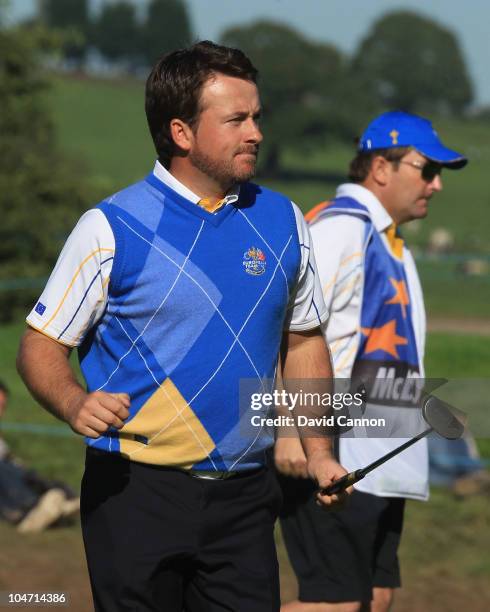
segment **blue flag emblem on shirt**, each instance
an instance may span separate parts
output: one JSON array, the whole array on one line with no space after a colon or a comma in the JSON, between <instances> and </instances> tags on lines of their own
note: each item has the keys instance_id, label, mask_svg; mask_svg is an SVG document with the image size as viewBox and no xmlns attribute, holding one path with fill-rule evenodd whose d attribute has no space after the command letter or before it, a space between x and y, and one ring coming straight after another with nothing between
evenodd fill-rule
<instances>
[{"instance_id":1,"label":"blue flag emblem on shirt","mask_svg":"<svg viewBox=\"0 0 490 612\"><path fill-rule=\"evenodd\" d=\"M46 309L46 306L40 302L38 302L35 308L35 312L42 316L44 313Z\"/></svg>"}]
</instances>

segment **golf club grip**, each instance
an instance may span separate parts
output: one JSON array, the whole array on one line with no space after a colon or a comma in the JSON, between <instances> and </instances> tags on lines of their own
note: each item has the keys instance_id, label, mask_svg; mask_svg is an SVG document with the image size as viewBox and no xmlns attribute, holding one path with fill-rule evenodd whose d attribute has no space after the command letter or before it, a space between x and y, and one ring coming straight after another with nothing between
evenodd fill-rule
<instances>
[{"instance_id":1,"label":"golf club grip","mask_svg":"<svg viewBox=\"0 0 490 612\"><path fill-rule=\"evenodd\" d=\"M323 495L332 495L343 491L350 486L363 478L364 474L357 474L361 470L356 470L345 475L330 485L326 487L321 489L320 492Z\"/></svg>"}]
</instances>

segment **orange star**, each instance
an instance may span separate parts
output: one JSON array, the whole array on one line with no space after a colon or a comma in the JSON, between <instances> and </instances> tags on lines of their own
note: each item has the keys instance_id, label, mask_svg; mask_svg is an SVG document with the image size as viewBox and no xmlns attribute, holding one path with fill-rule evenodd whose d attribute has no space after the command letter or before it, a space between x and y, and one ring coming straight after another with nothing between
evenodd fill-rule
<instances>
[{"instance_id":1,"label":"orange star","mask_svg":"<svg viewBox=\"0 0 490 612\"><path fill-rule=\"evenodd\" d=\"M396 358L400 358L397 351L397 345L408 345L408 340L404 337L396 335L396 320L394 319L379 328L362 328L361 330L364 335L368 336L365 352L367 353L371 353L377 350L382 350Z\"/></svg>"},{"instance_id":2,"label":"orange star","mask_svg":"<svg viewBox=\"0 0 490 612\"><path fill-rule=\"evenodd\" d=\"M395 290L395 294L392 298L385 302L385 304L400 304L402 309L402 313L404 320L406 317L406 306L409 305L410 301L406 285L404 280L398 281L393 278L389 279Z\"/></svg>"}]
</instances>

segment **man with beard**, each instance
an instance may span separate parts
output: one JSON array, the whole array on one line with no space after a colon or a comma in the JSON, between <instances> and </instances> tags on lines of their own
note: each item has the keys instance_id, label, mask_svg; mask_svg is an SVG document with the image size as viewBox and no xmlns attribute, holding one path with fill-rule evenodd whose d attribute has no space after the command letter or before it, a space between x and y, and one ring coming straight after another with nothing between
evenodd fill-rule
<instances>
[{"instance_id":1,"label":"man with beard","mask_svg":"<svg viewBox=\"0 0 490 612\"><path fill-rule=\"evenodd\" d=\"M81 497L82 528L96 610L216 610L271 611L279 609L278 576L273 527L282 495L265 460L274 437L260 430L241 430L250 413L239 409L240 380L253 379L259 385L275 376L279 346L283 345L284 378L328 378L332 375L328 353L319 325L327 318L310 246L308 229L297 208L284 196L248 182L253 175L262 136L258 124L260 108L255 69L242 52L205 41L162 57L151 71L146 88L146 114L159 159L150 176L112 196L82 217L66 244L46 288L30 315L18 358L19 369L29 389L45 407L86 437L88 448ZM328 438L304 440L310 476L324 486L345 473L331 454ZM71 348L77 347L87 392L76 381L67 361ZM339 496L317 495L317 501L326 506L336 501Z\"/></svg>"},{"instance_id":2,"label":"man with beard","mask_svg":"<svg viewBox=\"0 0 490 612\"><path fill-rule=\"evenodd\" d=\"M444 146L428 120L405 112L394 111L382 114L371 122L360 139L357 153L349 167L350 182L339 186L335 199L317 206L307 215L325 300L331 315L323 330L330 347L336 378L352 379L355 390L362 380L367 390L365 416L385 416L388 426L386 431L359 429L341 436L339 441L340 461L350 471L366 466L401 444L404 436L410 436L406 428L417 415L412 408L417 405L417 386L413 381L424 376L425 315L422 293L414 261L399 232L398 225L427 216L430 199L442 189L441 170L462 168L467 162L464 156ZM283 612L356 612L363 610L386 612L392 603L395 588L400 586L397 551L401 536L405 498L424 500L428 497L427 442L419 442L374 471L356 485L348 504L336 512L320 513L310 497L315 485L307 480L289 478L284 481L285 502L281 523L286 545L299 582L299 600L286 605ZM307 477L306 463L301 446L292 439L282 438L276 446L276 460L279 470L287 476ZM401 423L402 427L388 437L390 427L394 429Z\"/></svg>"}]
</instances>

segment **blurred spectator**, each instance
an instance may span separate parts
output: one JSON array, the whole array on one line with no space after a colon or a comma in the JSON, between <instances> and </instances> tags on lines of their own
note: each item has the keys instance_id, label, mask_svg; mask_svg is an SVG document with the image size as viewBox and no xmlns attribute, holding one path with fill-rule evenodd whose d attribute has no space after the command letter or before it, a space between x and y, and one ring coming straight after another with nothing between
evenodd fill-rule
<instances>
[{"instance_id":1,"label":"blurred spectator","mask_svg":"<svg viewBox=\"0 0 490 612\"><path fill-rule=\"evenodd\" d=\"M79 499L71 488L64 483L46 479L35 471L27 467L13 455L7 443L0 435L0 519L16 525L18 531L24 533L41 531L63 519L70 519L79 512ZM8 387L0 380L0 423L6 410L9 396Z\"/></svg>"},{"instance_id":2,"label":"blurred spectator","mask_svg":"<svg viewBox=\"0 0 490 612\"><path fill-rule=\"evenodd\" d=\"M480 457L474 440L470 433L466 432L460 440L448 440L436 435L430 435L429 440L429 454L430 480L431 484L449 487L458 498L478 494L490 493L490 475Z\"/></svg>"}]
</instances>

